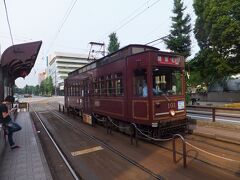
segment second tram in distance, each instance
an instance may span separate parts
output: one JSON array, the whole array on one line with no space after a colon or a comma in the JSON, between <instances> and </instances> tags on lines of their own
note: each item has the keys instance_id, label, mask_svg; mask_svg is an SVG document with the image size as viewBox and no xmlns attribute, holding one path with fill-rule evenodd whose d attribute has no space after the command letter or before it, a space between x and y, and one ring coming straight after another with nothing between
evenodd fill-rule
<instances>
[{"instance_id":1,"label":"second tram in distance","mask_svg":"<svg viewBox=\"0 0 240 180\"><path fill-rule=\"evenodd\" d=\"M68 78L64 81L65 91L65 106L69 112L76 112L83 117L83 121L92 124L94 117L103 118L110 117L118 126L123 127L129 126L134 122L140 130L152 137L156 138L171 133L176 133L180 131L185 131L187 126L185 95L185 89L184 68L185 58L174 53L160 51L154 47L143 45L133 44L125 47L117 51L80 68L69 74Z\"/></svg>"}]
</instances>

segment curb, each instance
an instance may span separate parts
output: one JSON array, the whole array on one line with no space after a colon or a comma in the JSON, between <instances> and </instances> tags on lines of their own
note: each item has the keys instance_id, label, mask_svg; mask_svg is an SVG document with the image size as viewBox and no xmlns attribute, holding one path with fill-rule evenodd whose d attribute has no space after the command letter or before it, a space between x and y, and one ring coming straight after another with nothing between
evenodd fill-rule
<instances>
[{"instance_id":1,"label":"curb","mask_svg":"<svg viewBox=\"0 0 240 180\"><path fill-rule=\"evenodd\" d=\"M239 145L240 145L240 139L236 138L228 138L230 137L220 135L212 134L208 133L210 134L198 132L194 132L194 129L193 131L193 135L201 136L204 137L208 137L208 138L216 140L225 142L234 144Z\"/></svg>"}]
</instances>

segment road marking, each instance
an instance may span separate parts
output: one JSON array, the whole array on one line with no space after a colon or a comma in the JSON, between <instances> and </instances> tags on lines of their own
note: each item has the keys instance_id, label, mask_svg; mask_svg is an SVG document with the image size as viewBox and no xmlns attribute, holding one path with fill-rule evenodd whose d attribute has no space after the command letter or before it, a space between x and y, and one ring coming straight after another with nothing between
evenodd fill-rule
<instances>
[{"instance_id":1,"label":"road marking","mask_svg":"<svg viewBox=\"0 0 240 180\"><path fill-rule=\"evenodd\" d=\"M100 146L96 146L96 147L91 148L79 151L71 152L72 156L76 156L85 154L97 151L102 150L104 149Z\"/></svg>"}]
</instances>

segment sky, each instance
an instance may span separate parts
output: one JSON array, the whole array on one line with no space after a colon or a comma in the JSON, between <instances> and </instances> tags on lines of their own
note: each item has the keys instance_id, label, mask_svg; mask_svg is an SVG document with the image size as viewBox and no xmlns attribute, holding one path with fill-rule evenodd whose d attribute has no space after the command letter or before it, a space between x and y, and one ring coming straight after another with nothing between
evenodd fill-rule
<instances>
[{"instance_id":1,"label":"sky","mask_svg":"<svg viewBox=\"0 0 240 180\"><path fill-rule=\"evenodd\" d=\"M106 0L22 0L5 0L6 2L9 20L13 37L13 43L17 44L41 40L43 43L34 66L30 74L24 79L19 77L15 82L17 86L21 88L26 85L37 85L38 81L38 73L43 72L46 68L46 57L56 51L68 52L73 53L88 54L90 47L89 42L100 42L106 44L106 50L109 40L108 35L113 32L116 32L121 47L131 44L145 44L161 37L168 35L170 31L172 22L171 20L173 5L173 0L122 0L120 1ZM4 1L0 1L0 43L2 52L8 47L12 45L12 43L4 6ZM193 0L183 0L184 4L187 8L185 12L191 16L192 20L191 22L193 27L195 20L195 15L192 6ZM192 34L192 57L198 50L197 42ZM163 42L158 42L151 44L162 50L167 50Z\"/></svg>"}]
</instances>

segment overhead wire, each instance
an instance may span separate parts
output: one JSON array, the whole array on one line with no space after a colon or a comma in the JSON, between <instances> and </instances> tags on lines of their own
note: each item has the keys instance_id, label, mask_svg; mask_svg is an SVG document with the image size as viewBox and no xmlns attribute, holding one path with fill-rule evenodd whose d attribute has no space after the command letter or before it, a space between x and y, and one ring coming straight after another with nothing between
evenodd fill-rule
<instances>
[{"instance_id":1,"label":"overhead wire","mask_svg":"<svg viewBox=\"0 0 240 180\"><path fill-rule=\"evenodd\" d=\"M159 38L156 39L150 42L145 44L146 45L150 44L154 42L159 41L159 42L152 45L153 46L155 46L161 43L162 41L163 43L164 38L168 37L170 34L169 35ZM194 36L191 41L192 41L192 43L191 48L196 47L196 42L193 43L194 39L195 41ZM193 11L189 11L191 12L187 12L187 14L190 14L190 17L193 17ZM185 7L189 7L190 6L190 2L189 1ZM192 37L192 33L193 29L191 29L191 35ZM191 19L192 21L192 18Z\"/></svg>"},{"instance_id":2,"label":"overhead wire","mask_svg":"<svg viewBox=\"0 0 240 180\"><path fill-rule=\"evenodd\" d=\"M171 34L164 36L154 40L145 44L146 45L152 44L153 43L157 41L163 40L169 36Z\"/></svg>"},{"instance_id":3,"label":"overhead wire","mask_svg":"<svg viewBox=\"0 0 240 180\"><path fill-rule=\"evenodd\" d=\"M50 44L49 48L48 48L47 52L48 54L50 50L58 37L58 36L62 29L64 25L71 13L75 5L78 0L72 0L69 6L69 7L66 12L63 18L62 22L57 31L57 32L54 37L51 43Z\"/></svg>"},{"instance_id":4,"label":"overhead wire","mask_svg":"<svg viewBox=\"0 0 240 180\"><path fill-rule=\"evenodd\" d=\"M6 2L7 1L3 0L4 2L5 11L8 25L11 39L12 43L13 47L14 45L14 44L12 32L9 19L7 7Z\"/></svg>"},{"instance_id":5,"label":"overhead wire","mask_svg":"<svg viewBox=\"0 0 240 180\"><path fill-rule=\"evenodd\" d=\"M130 19L115 30L115 32L119 30L132 21L142 14L153 6L157 4L160 0L156 0L156 1L149 5L147 7L137 14Z\"/></svg>"},{"instance_id":6,"label":"overhead wire","mask_svg":"<svg viewBox=\"0 0 240 180\"><path fill-rule=\"evenodd\" d=\"M135 9L133 13L122 20L120 23L122 22L123 24L116 26L116 28L115 28L110 32L116 32L118 31L131 22L146 11L158 3L161 0L157 0L155 1L151 4L148 3L152 0L150 0L146 2L140 6L136 10ZM147 4L147 7L145 8L141 11L136 14L134 13L137 11L145 5ZM101 40L103 41L108 37L105 33L105 37ZM127 22L124 22L125 21Z\"/></svg>"},{"instance_id":7,"label":"overhead wire","mask_svg":"<svg viewBox=\"0 0 240 180\"><path fill-rule=\"evenodd\" d=\"M140 9L147 4L148 7L148 2L152 0L147 0L149 1L145 2L142 4L129 15L128 16L124 18L118 23L118 25L114 26L110 32L109 30L109 32L104 34L104 37L102 41L107 38L110 33L115 31L115 30L119 25L120 23L121 24L135 14L135 12L136 12Z\"/></svg>"}]
</instances>

